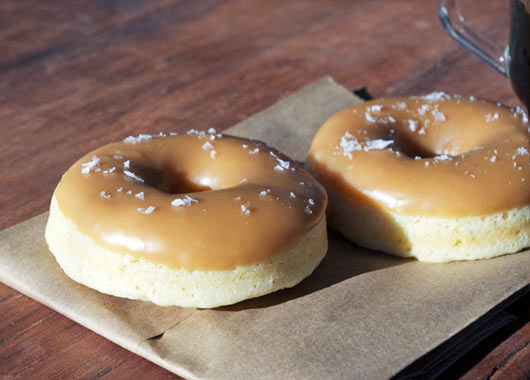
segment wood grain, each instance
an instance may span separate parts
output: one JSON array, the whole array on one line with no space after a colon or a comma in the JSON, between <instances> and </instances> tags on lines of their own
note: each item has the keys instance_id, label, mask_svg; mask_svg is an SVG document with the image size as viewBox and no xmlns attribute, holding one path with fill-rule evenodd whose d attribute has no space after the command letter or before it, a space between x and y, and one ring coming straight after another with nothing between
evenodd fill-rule
<instances>
[{"instance_id":1,"label":"wood grain","mask_svg":"<svg viewBox=\"0 0 530 380\"><path fill-rule=\"evenodd\" d=\"M530 325L528 323L507 340L494 350L474 368L467 373L462 379L470 380L482 377L489 380L498 380L502 379L511 380L522 380L530 378L530 369L528 365L530 362Z\"/></svg>"},{"instance_id":2,"label":"wood grain","mask_svg":"<svg viewBox=\"0 0 530 380\"><path fill-rule=\"evenodd\" d=\"M487 97L513 105L517 103L508 81L461 49L443 32L436 14L436 2L420 0L333 0L329 1L165 0L150 2L135 0L26 1L6 0L0 3L0 171L3 180L0 195L0 230L46 211L54 187L62 174L78 156L104 143L142 132L184 131L192 127L202 129L213 127L222 130L281 99L324 75L331 75L340 83L352 89L366 86L373 96L407 95L442 90ZM174 378L168 372L123 349L0 283L0 379L80 378L84 379L145 377L151 379ZM499 377L505 370L528 372L528 346L519 347L528 337L529 324L484 359L476 368L478 376L486 376L513 352L511 358L494 373ZM508 25L500 14L506 14L507 2L482 1L481 9L469 11L479 29L493 36Z\"/></svg>"}]
</instances>

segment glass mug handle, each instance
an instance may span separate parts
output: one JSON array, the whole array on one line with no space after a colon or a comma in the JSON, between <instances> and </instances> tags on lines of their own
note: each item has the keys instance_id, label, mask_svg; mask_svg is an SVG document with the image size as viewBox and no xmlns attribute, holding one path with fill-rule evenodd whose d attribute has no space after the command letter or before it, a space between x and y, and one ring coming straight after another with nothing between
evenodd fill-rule
<instances>
[{"instance_id":1,"label":"glass mug handle","mask_svg":"<svg viewBox=\"0 0 530 380\"><path fill-rule=\"evenodd\" d=\"M438 10L439 16L443 26L453 39L462 45L465 49L474 54L490 66L505 76L509 77L508 63L509 55L509 46L502 48L479 34L465 23L466 22L461 13L456 0L440 0Z\"/></svg>"}]
</instances>

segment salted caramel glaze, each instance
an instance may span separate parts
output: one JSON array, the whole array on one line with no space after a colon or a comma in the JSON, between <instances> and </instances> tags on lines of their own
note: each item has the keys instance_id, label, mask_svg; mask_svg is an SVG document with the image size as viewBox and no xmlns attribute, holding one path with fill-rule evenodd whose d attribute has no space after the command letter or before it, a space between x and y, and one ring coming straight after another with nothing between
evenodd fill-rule
<instances>
[{"instance_id":1,"label":"salted caramel glaze","mask_svg":"<svg viewBox=\"0 0 530 380\"><path fill-rule=\"evenodd\" d=\"M481 216L530 204L530 174L528 117L521 108L512 109L488 101L436 92L422 97L384 99L372 101L347 109L331 117L319 130L311 146L308 164L327 183L332 183L344 194L351 197L362 197L375 206L405 215L425 215L447 217Z\"/></svg>"},{"instance_id":2,"label":"salted caramel glaze","mask_svg":"<svg viewBox=\"0 0 530 380\"><path fill-rule=\"evenodd\" d=\"M184 135L157 136L143 135L127 138L123 142L111 143L85 155L65 173L55 192L60 211L76 225L78 229L99 244L114 251L123 252L177 269L198 270L223 270L266 261L292 247L323 218L327 200L325 190L311 175L288 158L260 142L221 135L212 130L207 133L192 130Z\"/></svg>"}]
</instances>

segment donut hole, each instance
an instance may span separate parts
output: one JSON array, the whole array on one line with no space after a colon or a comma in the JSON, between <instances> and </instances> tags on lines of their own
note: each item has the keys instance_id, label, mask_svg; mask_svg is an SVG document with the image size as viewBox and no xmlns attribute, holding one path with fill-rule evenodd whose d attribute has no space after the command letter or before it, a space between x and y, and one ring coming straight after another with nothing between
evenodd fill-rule
<instances>
[{"instance_id":1,"label":"donut hole","mask_svg":"<svg viewBox=\"0 0 530 380\"><path fill-rule=\"evenodd\" d=\"M432 158L437 156L436 152L408 134L399 134L398 136L394 136L394 144L398 151L411 158L414 159L417 157L424 159Z\"/></svg>"},{"instance_id":2,"label":"donut hole","mask_svg":"<svg viewBox=\"0 0 530 380\"><path fill-rule=\"evenodd\" d=\"M178 194L202 192L212 190L212 187L193 181L186 173L168 165L162 168L158 168L145 165L135 165L134 170L144 181L145 185L152 187L169 194Z\"/></svg>"},{"instance_id":3,"label":"donut hole","mask_svg":"<svg viewBox=\"0 0 530 380\"><path fill-rule=\"evenodd\" d=\"M408 125L399 125L394 129L389 129L387 124L378 124L367 130L365 136L370 140L392 140L393 144L391 145L392 149L396 150L405 155L413 159L417 157L424 159L428 159L437 156L435 149L436 148L428 145L430 145L426 139L414 134L408 132Z\"/></svg>"}]
</instances>

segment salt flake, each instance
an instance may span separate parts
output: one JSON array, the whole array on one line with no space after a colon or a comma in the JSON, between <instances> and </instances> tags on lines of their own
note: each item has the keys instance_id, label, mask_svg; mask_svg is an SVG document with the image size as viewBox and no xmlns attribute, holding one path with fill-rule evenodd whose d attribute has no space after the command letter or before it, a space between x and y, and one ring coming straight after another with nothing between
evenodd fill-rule
<instances>
[{"instance_id":1,"label":"salt flake","mask_svg":"<svg viewBox=\"0 0 530 380\"><path fill-rule=\"evenodd\" d=\"M436 91L438 92L433 92L429 94L422 96L422 98L426 100L437 101L441 101L446 99L450 99L450 96L444 92L442 91Z\"/></svg>"},{"instance_id":2,"label":"salt flake","mask_svg":"<svg viewBox=\"0 0 530 380\"><path fill-rule=\"evenodd\" d=\"M132 178L140 182L144 182L144 180L136 175L132 172L128 170L124 170L123 173L127 176Z\"/></svg>"},{"instance_id":3,"label":"salt flake","mask_svg":"<svg viewBox=\"0 0 530 380\"><path fill-rule=\"evenodd\" d=\"M110 199L111 198L111 194L105 191L101 191L99 195L101 195L99 196L106 199Z\"/></svg>"},{"instance_id":4,"label":"salt flake","mask_svg":"<svg viewBox=\"0 0 530 380\"><path fill-rule=\"evenodd\" d=\"M198 203L198 200L192 198L187 195L186 194L184 198L178 198L174 199L171 203L172 206L178 207L182 206L184 207L188 207L192 206L193 203Z\"/></svg>"},{"instance_id":5,"label":"salt flake","mask_svg":"<svg viewBox=\"0 0 530 380\"><path fill-rule=\"evenodd\" d=\"M92 169L99 165L100 160L97 156L93 155L92 154L91 161L84 163L81 164L82 167L81 172L83 174L88 174L91 170Z\"/></svg>"},{"instance_id":6,"label":"salt flake","mask_svg":"<svg viewBox=\"0 0 530 380\"><path fill-rule=\"evenodd\" d=\"M214 147L209 141L207 141L202 145L202 149L207 151L215 148Z\"/></svg>"},{"instance_id":7,"label":"salt flake","mask_svg":"<svg viewBox=\"0 0 530 380\"><path fill-rule=\"evenodd\" d=\"M494 120L498 120L499 118L499 114L497 113L492 114L494 115L490 114L486 114L485 117L487 123L488 121L488 123Z\"/></svg>"},{"instance_id":8,"label":"salt flake","mask_svg":"<svg viewBox=\"0 0 530 380\"><path fill-rule=\"evenodd\" d=\"M126 137L123 141L127 143L134 144L144 141L149 140L152 138L152 135L146 134L139 134L137 137L131 136Z\"/></svg>"},{"instance_id":9,"label":"salt flake","mask_svg":"<svg viewBox=\"0 0 530 380\"><path fill-rule=\"evenodd\" d=\"M366 113L365 111L365 119L370 122L374 123L377 122L377 119L374 117L367 111Z\"/></svg>"},{"instance_id":10,"label":"salt flake","mask_svg":"<svg viewBox=\"0 0 530 380\"><path fill-rule=\"evenodd\" d=\"M137 211L143 214L150 214L157 208L154 206L149 206L146 208L137 208Z\"/></svg>"},{"instance_id":11,"label":"salt flake","mask_svg":"<svg viewBox=\"0 0 530 380\"><path fill-rule=\"evenodd\" d=\"M516 151L516 154L519 155L529 155L529 152L527 148L523 147L518 147Z\"/></svg>"}]
</instances>

